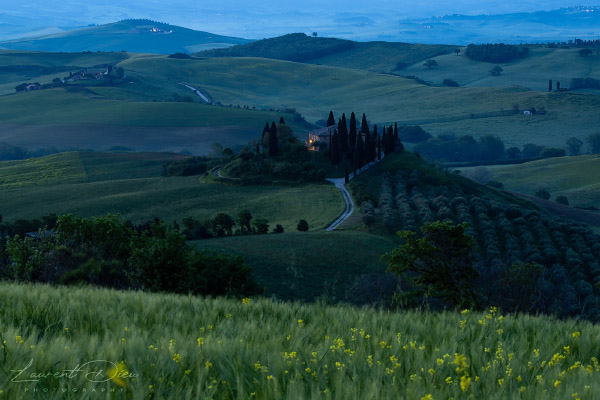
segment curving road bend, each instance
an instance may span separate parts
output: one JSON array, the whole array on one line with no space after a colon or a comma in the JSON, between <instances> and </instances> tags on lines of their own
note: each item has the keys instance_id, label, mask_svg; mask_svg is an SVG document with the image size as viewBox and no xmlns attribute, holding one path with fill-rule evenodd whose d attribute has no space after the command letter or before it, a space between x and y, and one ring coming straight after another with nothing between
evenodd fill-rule
<instances>
[{"instance_id":1,"label":"curving road bend","mask_svg":"<svg viewBox=\"0 0 600 400\"><path fill-rule=\"evenodd\" d=\"M342 215L325 230L327 231L331 231L336 229L340 225L353 213L354 209L354 204L351 196L349 192L345 186L345 178L338 178L336 179L325 179L328 181L332 182L342 193L344 200L346 204L346 208Z\"/></svg>"},{"instance_id":2,"label":"curving road bend","mask_svg":"<svg viewBox=\"0 0 600 400\"><path fill-rule=\"evenodd\" d=\"M345 178L326 178L326 180L333 183L342 193L342 195L346 204L346 208L340 217L333 222L330 226L326 228L326 231L333 231L347 219L353 212L355 207L351 196L349 192L345 186ZM357 175L365 171L377 163L382 160L376 160L364 166L359 170L357 171ZM354 179L354 174L351 173L349 176L349 180ZM381 159L385 157L382 155Z\"/></svg>"}]
</instances>

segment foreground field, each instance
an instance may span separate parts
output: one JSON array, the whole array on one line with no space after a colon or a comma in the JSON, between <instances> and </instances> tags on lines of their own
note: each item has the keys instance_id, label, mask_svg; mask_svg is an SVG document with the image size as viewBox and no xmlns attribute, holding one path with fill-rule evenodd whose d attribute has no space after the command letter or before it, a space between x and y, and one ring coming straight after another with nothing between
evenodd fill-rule
<instances>
[{"instance_id":1,"label":"foreground field","mask_svg":"<svg viewBox=\"0 0 600 400\"><path fill-rule=\"evenodd\" d=\"M141 399L146 398L209 399L330 399L369 398L429 399L466 398L505 399L573 398L592 399L600 389L598 376L600 369L595 338L600 334L598 326L576 321L559 322L549 318L502 316L494 310L484 313L381 312L344 306L305 305L254 299L208 299L92 289L57 288L3 283L0 287L3 374L0 380L1 396L12 399Z\"/></svg>"},{"instance_id":2,"label":"foreground field","mask_svg":"<svg viewBox=\"0 0 600 400\"><path fill-rule=\"evenodd\" d=\"M492 174L494 180L502 182L507 189L531 195L542 189L548 191L553 199L560 195L568 197L570 205L580 207L600 207L600 176L585 171L597 171L600 166L600 157L596 155L586 156L554 158L510 166L492 166L486 167Z\"/></svg>"},{"instance_id":3,"label":"foreground field","mask_svg":"<svg viewBox=\"0 0 600 400\"><path fill-rule=\"evenodd\" d=\"M299 187L279 186L238 186L198 181L198 177L162 177L164 163L181 156L158 153L62 153L48 157L10 162L0 162L0 187L2 191L2 213L7 221L36 218L50 213L63 214L71 213L87 217L118 213L135 222L159 217L168 223L190 216L200 220L223 211L237 218L237 212L247 209L257 218L268 218L272 227L280 223L286 231L294 231L299 219L306 219L311 229L322 229L335 220L343 211L344 205L341 195L332 185L311 185Z\"/></svg>"}]
</instances>

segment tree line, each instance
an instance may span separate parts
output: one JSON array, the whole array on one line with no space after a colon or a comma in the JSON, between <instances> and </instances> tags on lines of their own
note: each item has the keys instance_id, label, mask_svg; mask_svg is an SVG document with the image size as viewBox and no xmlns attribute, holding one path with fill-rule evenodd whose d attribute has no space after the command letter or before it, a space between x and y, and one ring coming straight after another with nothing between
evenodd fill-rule
<instances>
[{"instance_id":1,"label":"tree line","mask_svg":"<svg viewBox=\"0 0 600 400\"><path fill-rule=\"evenodd\" d=\"M465 55L469 58L478 61L496 63L505 63L517 58L525 58L529 53L529 48L525 46L509 45L502 43L497 44L482 44L478 45L472 44L468 45L465 51Z\"/></svg>"},{"instance_id":2,"label":"tree line","mask_svg":"<svg viewBox=\"0 0 600 400\"><path fill-rule=\"evenodd\" d=\"M116 216L85 218L68 215L48 217L43 228L34 233L7 235L19 228L27 228L23 222L16 224L1 224L5 234L0 236L0 279L24 282L39 282L59 284L91 284L120 289L129 289L203 295L235 295L244 296L261 293L262 289L256 283L249 268L241 257L199 251L186 243L186 237L174 226L168 226L158 219L135 225Z\"/></svg>"}]
</instances>

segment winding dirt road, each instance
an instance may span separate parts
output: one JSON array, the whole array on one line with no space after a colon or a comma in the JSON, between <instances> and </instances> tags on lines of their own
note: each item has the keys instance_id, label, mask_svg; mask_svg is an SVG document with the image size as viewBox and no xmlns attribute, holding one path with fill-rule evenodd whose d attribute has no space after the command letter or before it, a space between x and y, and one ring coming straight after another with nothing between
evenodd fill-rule
<instances>
[{"instance_id":1,"label":"winding dirt road","mask_svg":"<svg viewBox=\"0 0 600 400\"><path fill-rule=\"evenodd\" d=\"M327 178L326 180L333 183L342 193L342 195L346 204L346 208L340 217L333 222L330 226L326 228L326 231L333 231L338 227L352 215L355 207L352 197L348 191L345 186L345 178ZM381 160L376 160L364 166L359 170L357 171L357 175L367 170ZM354 174L349 174L349 180L354 179ZM382 154L382 159L384 157Z\"/></svg>"}]
</instances>

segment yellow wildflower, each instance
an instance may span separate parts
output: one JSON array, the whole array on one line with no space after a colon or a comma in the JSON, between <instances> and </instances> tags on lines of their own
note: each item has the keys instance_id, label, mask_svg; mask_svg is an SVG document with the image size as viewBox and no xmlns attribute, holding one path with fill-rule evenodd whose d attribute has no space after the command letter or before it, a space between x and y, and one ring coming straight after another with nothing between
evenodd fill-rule
<instances>
[{"instance_id":1,"label":"yellow wildflower","mask_svg":"<svg viewBox=\"0 0 600 400\"><path fill-rule=\"evenodd\" d=\"M577 331L575 332L573 332L572 335L573 338L579 338L581 336L581 332Z\"/></svg>"},{"instance_id":2,"label":"yellow wildflower","mask_svg":"<svg viewBox=\"0 0 600 400\"><path fill-rule=\"evenodd\" d=\"M125 364L123 360L116 365L110 368L107 371L109 378L117 385L121 387L125 387L127 383L123 378L127 377L129 373Z\"/></svg>"},{"instance_id":3,"label":"yellow wildflower","mask_svg":"<svg viewBox=\"0 0 600 400\"><path fill-rule=\"evenodd\" d=\"M249 298L243 298L242 300L242 304L249 305L251 303L251 299Z\"/></svg>"},{"instance_id":4,"label":"yellow wildflower","mask_svg":"<svg viewBox=\"0 0 600 400\"><path fill-rule=\"evenodd\" d=\"M553 385L556 389L561 383L561 381L557 380L556 380Z\"/></svg>"},{"instance_id":5,"label":"yellow wildflower","mask_svg":"<svg viewBox=\"0 0 600 400\"><path fill-rule=\"evenodd\" d=\"M466 376L462 376L461 378L460 385L463 392L467 390L469 387L471 383L471 378Z\"/></svg>"}]
</instances>

